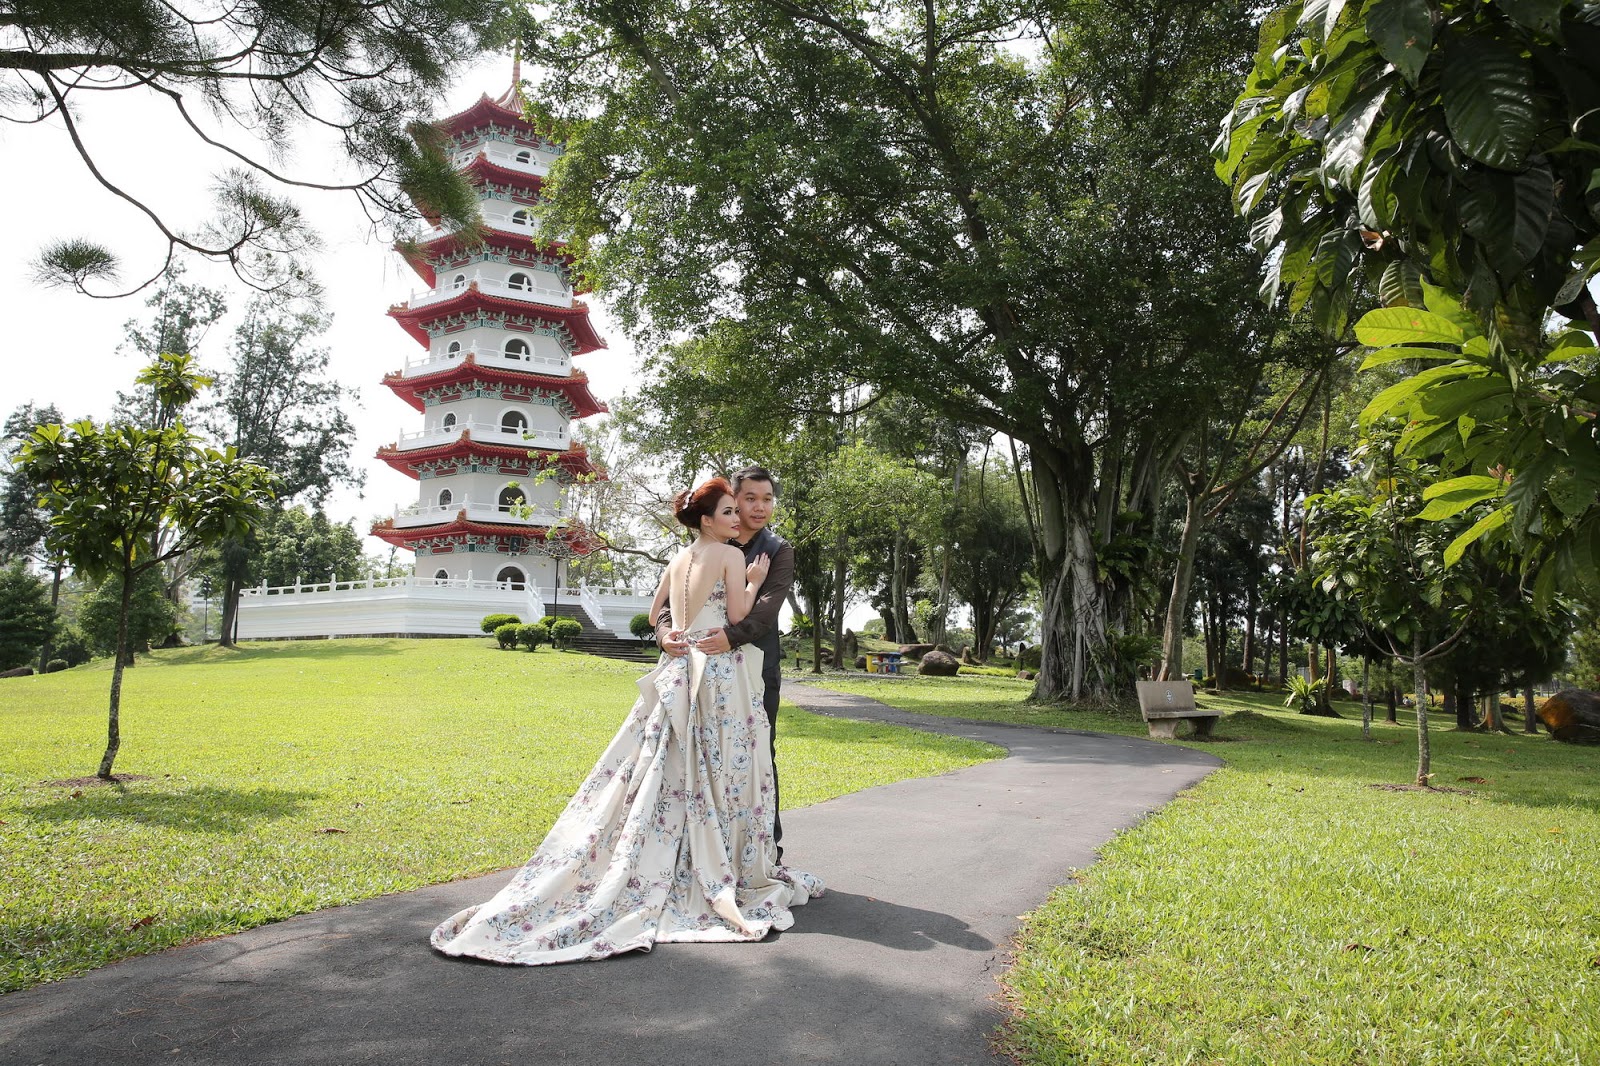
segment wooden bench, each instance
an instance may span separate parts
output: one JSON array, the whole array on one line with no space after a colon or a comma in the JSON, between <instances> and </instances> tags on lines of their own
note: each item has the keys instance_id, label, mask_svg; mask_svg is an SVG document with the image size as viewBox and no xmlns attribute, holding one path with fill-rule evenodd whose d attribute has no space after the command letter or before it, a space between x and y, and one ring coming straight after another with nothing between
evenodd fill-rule
<instances>
[{"instance_id":1,"label":"wooden bench","mask_svg":"<svg viewBox=\"0 0 1600 1066\"><path fill-rule=\"evenodd\" d=\"M1220 711L1196 708L1192 683L1185 679L1172 681L1136 681L1141 712L1148 726L1150 737L1174 739L1178 720L1185 719L1192 720L1195 736L1210 736L1213 727L1221 715Z\"/></svg>"}]
</instances>

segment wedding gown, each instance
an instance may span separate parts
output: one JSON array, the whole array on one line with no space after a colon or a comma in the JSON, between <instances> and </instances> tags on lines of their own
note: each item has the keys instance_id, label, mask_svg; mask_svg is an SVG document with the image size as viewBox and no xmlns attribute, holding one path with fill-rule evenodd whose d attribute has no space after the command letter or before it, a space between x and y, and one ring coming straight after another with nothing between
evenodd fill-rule
<instances>
[{"instance_id":1,"label":"wedding gown","mask_svg":"<svg viewBox=\"0 0 1600 1066\"><path fill-rule=\"evenodd\" d=\"M761 651L747 646L711 656L694 650L680 659L666 656L638 682L640 696L616 736L530 860L493 899L453 915L434 930L430 941L441 952L521 965L539 965L600 958L667 942L753 941L794 924L790 909L823 892L821 880L777 864L768 719L762 706ZM726 589L720 578L690 627L691 639L726 625Z\"/></svg>"}]
</instances>

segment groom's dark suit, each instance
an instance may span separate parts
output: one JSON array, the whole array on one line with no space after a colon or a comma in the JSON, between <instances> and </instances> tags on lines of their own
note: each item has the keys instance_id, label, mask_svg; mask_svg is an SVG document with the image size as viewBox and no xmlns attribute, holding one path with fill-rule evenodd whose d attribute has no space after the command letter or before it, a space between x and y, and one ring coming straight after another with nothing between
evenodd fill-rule
<instances>
[{"instance_id":1,"label":"groom's dark suit","mask_svg":"<svg viewBox=\"0 0 1600 1066\"><path fill-rule=\"evenodd\" d=\"M794 554L792 546L769 528L765 527L746 543L739 545L748 563L763 553L769 557L770 567L750 611L743 620L724 628L731 648L752 644L763 651L762 678L764 687L763 700L770 726L774 775L775 842L782 842L780 795L775 750L775 742L782 660L777 622L780 611L792 588L794 573ZM671 629L670 612L664 608L658 625L663 629Z\"/></svg>"}]
</instances>

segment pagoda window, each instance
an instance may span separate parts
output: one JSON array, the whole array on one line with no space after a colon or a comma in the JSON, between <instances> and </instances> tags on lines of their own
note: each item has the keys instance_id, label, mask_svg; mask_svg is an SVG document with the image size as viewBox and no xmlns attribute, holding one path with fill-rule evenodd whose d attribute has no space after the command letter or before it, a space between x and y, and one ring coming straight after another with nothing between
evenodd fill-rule
<instances>
[{"instance_id":1,"label":"pagoda window","mask_svg":"<svg viewBox=\"0 0 1600 1066\"><path fill-rule=\"evenodd\" d=\"M531 277L527 274L519 271L511 274L508 279L507 283L511 289L523 291L532 291L533 287L533 283Z\"/></svg>"},{"instance_id":2,"label":"pagoda window","mask_svg":"<svg viewBox=\"0 0 1600 1066\"><path fill-rule=\"evenodd\" d=\"M509 566L502 569L497 575L496 580L514 590L521 590L525 588L527 580L525 573L518 567Z\"/></svg>"},{"instance_id":3,"label":"pagoda window","mask_svg":"<svg viewBox=\"0 0 1600 1066\"><path fill-rule=\"evenodd\" d=\"M511 214L510 219L511 224L526 227L531 227L532 223L532 219L530 213L524 209L518 209Z\"/></svg>"},{"instance_id":4,"label":"pagoda window","mask_svg":"<svg viewBox=\"0 0 1600 1066\"><path fill-rule=\"evenodd\" d=\"M502 489L498 498L498 510L503 513L510 512L513 508L522 506L526 504L526 495L522 488L512 484Z\"/></svg>"},{"instance_id":5,"label":"pagoda window","mask_svg":"<svg viewBox=\"0 0 1600 1066\"><path fill-rule=\"evenodd\" d=\"M443 489L438 495L438 506L443 507L450 505L453 499L453 493L448 489Z\"/></svg>"},{"instance_id":6,"label":"pagoda window","mask_svg":"<svg viewBox=\"0 0 1600 1066\"><path fill-rule=\"evenodd\" d=\"M462 348L460 341L451 341L447 347L446 352L447 358L456 358L461 354Z\"/></svg>"},{"instance_id":7,"label":"pagoda window","mask_svg":"<svg viewBox=\"0 0 1600 1066\"><path fill-rule=\"evenodd\" d=\"M504 349L505 356L509 359L524 360L530 358L531 352L528 341L518 338L513 338L506 341Z\"/></svg>"},{"instance_id":8,"label":"pagoda window","mask_svg":"<svg viewBox=\"0 0 1600 1066\"><path fill-rule=\"evenodd\" d=\"M453 289L461 289L466 287L467 283L467 276L463 273L459 273L452 278L451 285Z\"/></svg>"},{"instance_id":9,"label":"pagoda window","mask_svg":"<svg viewBox=\"0 0 1600 1066\"><path fill-rule=\"evenodd\" d=\"M439 581L447 581L449 578L448 570L440 569L434 573L434 580Z\"/></svg>"},{"instance_id":10,"label":"pagoda window","mask_svg":"<svg viewBox=\"0 0 1600 1066\"><path fill-rule=\"evenodd\" d=\"M532 151L528 149L523 149L516 152L514 158L517 163L528 164L532 162Z\"/></svg>"},{"instance_id":11,"label":"pagoda window","mask_svg":"<svg viewBox=\"0 0 1600 1066\"><path fill-rule=\"evenodd\" d=\"M500 427L503 432L512 433L524 433L528 427L528 422L524 413L520 411L510 411L501 416Z\"/></svg>"},{"instance_id":12,"label":"pagoda window","mask_svg":"<svg viewBox=\"0 0 1600 1066\"><path fill-rule=\"evenodd\" d=\"M457 419L456 415L452 412L444 415L441 421L441 428L447 430L452 429L456 425Z\"/></svg>"}]
</instances>

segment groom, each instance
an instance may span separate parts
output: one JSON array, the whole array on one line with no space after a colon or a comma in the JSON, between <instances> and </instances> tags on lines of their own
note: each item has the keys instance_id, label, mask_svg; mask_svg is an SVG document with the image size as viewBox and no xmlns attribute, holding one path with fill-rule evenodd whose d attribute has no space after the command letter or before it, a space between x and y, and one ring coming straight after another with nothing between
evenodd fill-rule
<instances>
[{"instance_id":1,"label":"groom","mask_svg":"<svg viewBox=\"0 0 1600 1066\"><path fill-rule=\"evenodd\" d=\"M770 568L751 609L743 620L713 632L695 644L703 653L716 654L750 643L763 651L762 673L765 709L771 728L774 781L774 837L780 861L782 856L781 806L775 755L775 741L782 659L777 623L780 610L791 590L794 572L794 548L769 528L777 497L778 486L768 469L751 465L737 472L731 479L741 531L734 545L741 548L748 563L763 555L770 557ZM667 654L677 657L687 653L688 643L666 637L673 627L668 611L662 610L656 633L658 643Z\"/></svg>"}]
</instances>

